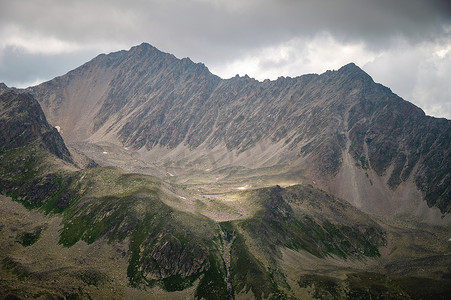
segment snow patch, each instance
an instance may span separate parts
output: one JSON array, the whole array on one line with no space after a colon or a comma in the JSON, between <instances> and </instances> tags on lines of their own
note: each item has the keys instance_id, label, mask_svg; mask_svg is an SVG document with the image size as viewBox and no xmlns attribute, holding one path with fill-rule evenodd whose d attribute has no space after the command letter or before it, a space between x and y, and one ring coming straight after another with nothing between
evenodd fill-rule
<instances>
[{"instance_id":1,"label":"snow patch","mask_svg":"<svg viewBox=\"0 0 451 300\"><path fill-rule=\"evenodd\" d=\"M238 190L245 190L248 188L244 186L236 188Z\"/></svg>"}]
</instances>

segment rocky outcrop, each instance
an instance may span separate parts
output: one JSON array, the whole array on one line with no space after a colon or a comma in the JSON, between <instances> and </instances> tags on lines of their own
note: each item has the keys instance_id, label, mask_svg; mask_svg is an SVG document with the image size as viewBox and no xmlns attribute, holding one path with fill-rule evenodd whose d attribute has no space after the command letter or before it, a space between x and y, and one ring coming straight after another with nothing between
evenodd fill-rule
<instances>
[{"instance_id":1,"label":"rocky outcrop","mask_svg":"<svg viewBox=\"0 0 451 300\"><path fill-rule=\"evenodd\" d=\"M171 276L178 275L184 278L206 271L210 268L207 251L198 245L192 245L183 247L179 240L172 236L170 237L165 237L161 240L152 248L147 248L142 255L142 264L141 268L144 275L148 280L155 279L163 279ZM144 247L148 246L147 242Z\"/></svg>"},{"instance_id":2,"label":"rocky outcrop","mask_svg":"<svg viewBox=\"0 0 451 300\"><path fill-rule=\"evenodd\" d=\"M4 151L23 147L31 143L36 142L39 146L60 158L68 162L73 162L70 153L66 147L63 140L58 131L47 123L45 116L38 102L34 99L32 95L25 93L18 93L12 90L5 91L0 94L0 149Z\"/></svg>"}]
</instances>

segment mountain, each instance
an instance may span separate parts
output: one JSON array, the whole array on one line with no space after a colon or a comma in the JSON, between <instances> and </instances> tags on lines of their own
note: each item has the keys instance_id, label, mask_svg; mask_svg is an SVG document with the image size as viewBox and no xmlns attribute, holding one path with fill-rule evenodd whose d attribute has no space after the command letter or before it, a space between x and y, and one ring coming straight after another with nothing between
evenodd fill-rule
<instances>
[{"instance_id":1,"label":"mountain","mask_svg":"<svg viewBox=\"0 0 451 300\"><path fill-rule=\"evenodd\" d=\"M64 76L25 91L0 85L0 133L3 143L0 153L0 298L133 299L189 298L206 299L254 298L259 299L339 298L445 299L450 292L451 257L446 210L443 223L432 214L433 224L404 209L405 216L393 218L391 214L381 217L365 213L353 201L359 199L366 210L377 210L374 201L391 204L402 190L415 210L420 206L409 198L419 192L414 179L421 175L424 159L430 165L439 157L445 165L433 171L438 178L446 169L445 131L436 132L432 129L448 122L427 117L417 108L393 95L388 89L376 84L354 64L322 74L260 82L244 77L223 80L209 73L203 65L181 60L144 44L129 50L101 56ZM422 135L417 132L417 141L425 146L428 137L435 140L427 152L418 147L419 158L407 179L393 187L389 183L395 165L391 162L386 175L378 175L369 148L381 142L375 119L355 121L357 111L365 112L367 108L358 106L364 101L349 95L371 95L382 90L389 96L378 99L394 112L397 106L407 107L400 120L411 110L428 122ZM346 178L358 190L363 182L374 191L363 198L341 199L327 190L340 194L340 187L346 186ZM287 101L283 86L292 84L300 100L280 114ZM353 141L366 126L373 128L375 135L366 137L362 156ZM390 137L400 145L407 145L406 138L399 140L408 127L389 126ZM279 122L271 123L271 117L259 121L258 116L265 116L269 107L278 113ZM266 85L266 98L256 98L254 88ZM271 138L281 126L289 127L279 140ZM79 163L84 153L99 162ZM147 91L150 98L140 98L148 82L154 83ZM46 116L73 148L67 147L57 130L47 123ZM134 128L127 139L121 136L123 128ZM116 71L122 71L123 80L112 81ZM439 205L446 195L442 193L430 206ZM389 190L393 199L375 197ZM251 140L254 124L261 137ZM216 113L213 125L207 126L210 113ZM156 124L155 130L141 128L141 124ZM341 122L349 129L338 134ZM158 112L163 116L157 120L149 117ZM245 110L253 100L255 110ZM354 86L353 92L346 92L346 85ZM45 115L33 95L43 104ZM129 64L134 71L126 70L123 64ZM200 140L188 139L197 133ZM336 154L326 155L337 146ZM172 78L172 87L164 86ZM345 103L355 104L347 110ZM446 186L446 173L441 181ZM309 142L317 147L308 149Z\"/></svg>"},{"instance_id":2,"label":"mountain","mask_svg":"<svg viewBox=\"0 0 451 300\"><path fill-rule=\"evenodd\" d=\"M426 116L421 109L395 95L387 88L374 82L369 75L352 63L337 70L318 75L314 74L260 82L247 76L222 79L210 73L204 65L185 58L181 60L144 43L129 50L99 56L63 76L29 89L42 106L51 124L61 127L64 139L86 153L95 145L110 143L110 150L116 153L125 147L134 151L134 157L162 168L192 173L231 167L245 168L250 177L256 177L264 167L276 169L270 184L250 180L251 187L266 186L283 182L311 184L345 199L364 211L381 215L417 215L426 220L439 220L451 211L451 121ZM102 163L104 158L100 155L94 158Z\"/></svg>"},{"instance_id":3,"label":"mountain","mask_svg":"<svg viewBox=\"0 0 451 300\"><path fill-rule=\"evenodd\" d=\"M196 194L152 176L125 172L115 167L98 167L82 169L59 158L34 141L0 152L0 190L11 198L0 196L0 265L0 297L7 299L37 298L62 299L106 298L110 299L139 298L147 299L178 298L217 299L246 298L323 298L328 295L358 299L383 295L396 299L428 295L443 299L449 292L449 256L448 230L442 227L408 223L394 224L375 219L342 200L310 186L296 185L285 188L277 186L240 192L218 193L214 195ZM40 107L25 105L24 99L34 102L32 96L11 92L0 96L10 98L9 106L19 107L22 113L10 116L9 121L19 119L27 123L33 119L31 111ZM232 215L225 218L223 214L231 211Z\"/></svg>"}]
</instances>

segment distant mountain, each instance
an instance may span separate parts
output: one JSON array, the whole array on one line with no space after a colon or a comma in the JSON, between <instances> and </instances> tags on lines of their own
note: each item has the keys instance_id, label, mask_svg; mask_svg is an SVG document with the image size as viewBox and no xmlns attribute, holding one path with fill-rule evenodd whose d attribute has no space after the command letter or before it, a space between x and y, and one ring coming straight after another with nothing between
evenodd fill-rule
<instances>
[{"instance_id":1,"label":"distant mountain","mask_svg":"<svg viewBox=\"0 0 451 300\"><path fill-rule=\"evenodd\" d=\"M405 213L429 214L422 203L424 199L428 206L439 208L443 215L451 212L451 121L426 116L421 109L395 95L388 88L373 82L370 76L352 63L339 69L319 75L314 74L260 82L246 76L224 80L210 73L204 65L185 58L181 60L144 43L129 50L99 56L67 74L29 89L41 104L50 122L61 127L63 135L68 142L88 141L94 143L106 141L140 150L142 157L146 157L146 153L156 153L152 158L162 164L158 157L164 157L178 166L189 167L210 164L209 168L238 165L253 169L274 166L289 166L288 174L301 174L297 181L312 184L346 199L363 210L383 215Z\"/></svg>"}]
</instances>

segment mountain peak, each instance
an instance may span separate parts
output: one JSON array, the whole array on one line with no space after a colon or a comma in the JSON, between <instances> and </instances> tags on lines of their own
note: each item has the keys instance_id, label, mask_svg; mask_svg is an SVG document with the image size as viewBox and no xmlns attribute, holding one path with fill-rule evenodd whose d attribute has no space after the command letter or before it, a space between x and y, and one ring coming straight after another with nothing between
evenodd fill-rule
<instances>
[{"instance_id":1,"label":"mountain peak","mask_svg":"<svg viewBox=\"0 0 451 300\"><path fill-rule=\"evenodd\" d=\"M433 199L428 202L449 213L449 197L444 186L438 190L432 183L441 181L449 173L443 164L436 167L435 172L422 161L422 157L412 145L423 144L430 150L432 140L437 140L433 144L444 145L447 136L439 134L445 129L439 124L428 124L411 104L403 101L381 85L375 84L369 75L354 63L350 63L334 71L328 71L320 75L309 75L296 78L281 77L277 80L261 84L247 76L223 80L211 74L205 66L193 63L189 58L179 59L146 43L126 51L107 56L50 84L44 84L31 89L43 106L51 122L64 130L64 136L68 141L77 142L95 137L107 141L119 141L126 146L146 150L166 148L170 156L177 148L186 147L187 152L204 145L211 148L220 147L223 153L252 153L256 151L264 157L271 157L268 162L274 165L287 162L293 157L303 157L310 163L296 162L296 168L311 168L318 178L336 174L343 170L343 153L351 153L359 166L367 168L366 160L360 161L364 155L379 177L396 167L390 180L390 191L409 178L425 191L434 188ZM424 135L412 134L416 129L412 128L434 129L434 137L417 142ZM409 161L419 162L425 170L417 180ZM269 156L264 148L260 151L258 145L267 141L276 145ZM203 154L193 150L193 159L203 159ZM385 208L373 207L376 213L386 213ZM250 164L260 165L261 161L256 157ZM337 189L337 195L345 197L355 197L343 194ZM227 158L220 163L230 164ZM366 181L361 184L366 189ZM279 147L280 143L288 147ZM368 207L373 208L369 200Z\"/></svg>"},{"instance_id":2,"label":"mountain peak","mask_svg":"<svg viewBox=\"0 0 451 300\"><path fill-rule=\"evenodd\" d=\"M156 49L155 47L150 44L146 42L143 42L140 44L132 47L131 49L137 48L138 49Z\"/></svg>"},{"instance_id":3,"label":"mountain peak","mask_svg":"<svg viewBox=\"0 0 451 300\"><path fill-rule=\"evenodd\" d=\"M349 63L341 67L338 71L338 72L345 73L354 73L358 72L367 74L364 71L354 63L352 62Z\"/></svg>"},{"instance_id":4,"label":"mountain peak","mask_svg":"<svg viewBox=\"0 0 451 300\"><path fill-rule=\"evenodd\" d=\"M139 45L131 47L129 51L130 52L140 52L144 53L151 52L158 52L163 53L155 47L149 44L149 43L144 42Z\"/></svg>"},{"instance_id":5,"label":"mountain peak","mask_svg":"<svg viewBox=\"0 0 451 300\"><path fill-rule=\"evenodd\" d=\"M373 82L373 81L370 75L368 74L358 66L355 63L351 62L341 67L337 72L338 74L348 76L353 79L361 78L367 81Z\"/></svg>"}]
</instances>

